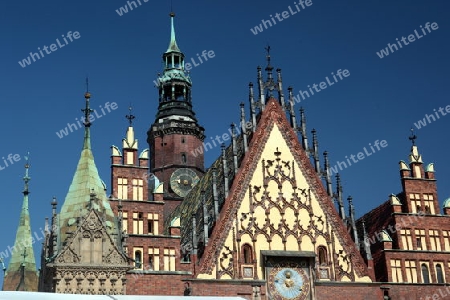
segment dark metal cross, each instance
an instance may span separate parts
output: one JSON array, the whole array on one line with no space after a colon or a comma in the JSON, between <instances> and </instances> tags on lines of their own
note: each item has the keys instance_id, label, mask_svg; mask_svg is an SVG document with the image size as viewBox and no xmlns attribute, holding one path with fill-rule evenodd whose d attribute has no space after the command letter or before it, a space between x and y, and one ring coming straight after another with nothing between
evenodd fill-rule
<instances>
[{"instance_id":1,"label":"dark metal cross","mask_svg":"<svg viewBox=\"0 0 450 300\"><path fill-rule=\"evenodd\" d=\"M411 137L410 135L409 140L411 140L413 146L415 145L415 141L417 138L418 137L414 134L414 130L415 129L411 128Z\"/></svg>"},{"instance_id":2,"label":"dark metal cross","mask_svg":"<svg viewBox=\"0 0 450 300\"><path fill-rule=\"evenodd\" d=\"M135 119L135 116L131 114L132 108L130 105L129 109L129 113L130 114L126 115L126 117L129 121L130 126L132 126L132 120Z\"/></svg>"},{"instance_id":3,"label":"dark metal cross","mask_svg":"<svg viewBox=\"0 0 450 300\"><path fill-rule=\"evenodd\" d=\"M267 47L265 47L266 53L267 51L267 56L266 56L268 61L268 65L270 65L270 45L267 45Z\"/></svg>"},{"instance_id":4,"label":"dark metal cross","mask_svg":"<svg viewBox=\"0 0 450 300\"><path fill-rule=\"evenodd\" d=\"M27 249L24 249L24 253L20 256L23 256L23 264L24 266L26 255L27 257L26 250Z\"/></svg>"}]
</instances>

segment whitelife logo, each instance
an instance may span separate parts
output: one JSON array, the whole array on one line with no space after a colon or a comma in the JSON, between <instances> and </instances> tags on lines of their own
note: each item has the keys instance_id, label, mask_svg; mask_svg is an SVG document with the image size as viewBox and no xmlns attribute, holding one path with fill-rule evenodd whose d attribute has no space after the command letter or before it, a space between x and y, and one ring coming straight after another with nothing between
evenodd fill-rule
<instances>
[{"instance_id":1,"label":"whitelife logo","mask_svg":"<svg viewBox=\"0 0 450 300\"><path fill-rule=\"evenodd\" d=\"M11 152L10 154L8 154L7 158L2 157L3 163L4 164L0 163L0 172L9 166L14 164L14 162L18 162L22 159L21 158L19 154L14 154L14 156ZM9 160L9 165L8 163Z\"/></svg>"},{"instance_id":2,"label":"whitelife logo","mask_svg":"<svg viewBox=\"0 0 450 300\"><path fill-rule=\"evenodd\" d=\"M414 34L410 34L407 38L403 36L400 40L396 38L397 43L400 48L402 48L402 43L399 41L401 40L405 46L408 45L416 40L416 38L419 39L427 35L427 33L424 28L420 25L421 30L423 34L424 35L419 35L421 34L416 31L418 30L414 30ZM379 59L381 59L390 54L389 51L390 50L392 54L395 51L399 50L399 49L395 43L392 44L388 43L386 48L382 49L378 52L375 53L381 58ZM432 23L428 22L424 25L429 34L431 32L430 27L432 30L436 30L439 28L437 23L435 22ZM405 40L408 39L408 42Z\"/></svg>"},{"instance_id":3,"label":"whitelife logo","mask_svg":"<svg viewBox=\"0 0 450 300\"><path fill-rule=\"evenodd\" d=\"M116 11L119 16L122 16L130 11L128 9L129 6L131 12L132 11L135 7L136 9L138 6L135 1L127 1L127 5L123 5L125 6L118 8L120 9L116 9ZM139 8L142 5L141 0L138 0L137 1L139 4ZM145 3L149 1L150 0L142 0ZM133 4L134 6L134 7L133 9ZM127 6L128 5L128 8Z\"/></svg>"},{"instance_id":4,"label":"whitelife logo","mask_svg":"<svg viewBox=\"0 0 450 300\"><path fill-rule=\"evenodd\" d=\"M303 0L299 0L297 5L297 2L293 2L296 9L294 11L290 5L288 7L289 11L284 11L280 14L279 12L275 13L275 18L271 14L270 16L270 20L266 20L262 19L262 23L249 30L255 35L264 31L264 29L268 29L270 27L277 24L275 19L276 18L279 22L280 22L300 12L300 11L305 9L313 4L312 0L308 0L304 1Z\"/></svg>"},{"instance_id":5,"label":"whitelife logo","mask_svg":"<svg viewBox=\"0 0 450 300\"><path fill-rule=\"evenodd\" d=\"M414 124L417 129L421 129L421 128L426 126L432 122L434 122L438 119L440 119L440 117L436 109L433 109L435 116L432 114L425 114L425 117L417 122L414 123ZM450 114L450 105L447 105L445 108L445 113L443 107L439 107L438 111L440 112L442 116L446 116L449 112ZM435 117L436 115L436 119Z\"/></svg>"},{"instance_id":6,"label":"whitelife logo","mask_svg":"<svg viewBox=\"0 0 450 300\"><path fill-rule=\"evenodd\" d=\"M197 54L198 64L193 56L190 60L193 64L185 62L184 67L185 71L189 71L194 67L200 66L202 64L207 61L209 57L211 59L215 57L215 54L213 50L203 50L201 56L198 52ZM175 76L179 75L176 73L168 73L164 75L167 76L171 79L174 78L178 78ZM161 82L161 78L156 78L158 79L152 82L158 87ZM204 61L203 61L201 57L203 57Z\"/></svg>"},{"instance_id":7,"label":"whitelife logo","mask_svg":"<svg viewBox=\"0 0 450 300\"><path fill-rule=\"evenodd\" d=\"M67 123L67 126L63 129L62 129L58 132L56 132L56 135L61 139L69 134L69 129L71 134L73 132L78 129L82 128L86 121L86 120L85 116L81 116L80 119L76 118L75 117L76 123ZM89 122L91 123L96 120L96 117L98 119L106 115L105 108L109 114L112 110L117 110L118 106L116 102L109 103L111 102L106 102L102 108L102 105L99 106L102 113L102 115L98 114L98 113L96 109L93 110L93 114L89 114Z\"/></svg>"},{"instance_id":8,"label":"whitelife logo","mask_svg":"<svg viewBox=\"0 0 450 300\"><path fill-rule=\"evenodd\" d=\"M56 40L56 44L54 43L49 46L49 47L45 45L44 46L42 50L39 46L38 48L38 52L40 53L36 53L30 52L29 56L21 61L18 62L21 67L24 68L32 63L32 61L35 62L40 59L44 57L44 55L43 50L47 54L51 54L51 53L56 51L59 49L64 47L70 43L66 40L69 39L71 43L72 42L77 39L81 38L80 32L76 31L72 33L72 31L68 31L67 36L62 35L65 44L62 44L59 39L58 37Z\"/></svg>"},{"instance_id":9,"label":"whitelife logo","mask_svg":"<svg viewBox=\"0 0 450 300\"><path fill-rule=\"evenodd\" d=\"M331 73L334 80L334 82L328 78L328 76L325 77L326 81L327 82L323 81L318 84L314 83L311 88L310 84L307 86L309 90L310 94L306 89L305 91L299 90L298 94L293 96L296 103L299 103L307 98L314 95L314 91L317 93L333 85L338 82L339 82L336 76L338 76L341 81L345 78L349 76L350 76L350 74L349 70L345 69L343 71L340 69L336 71L336 75L332 71Z\"/></svg>"},{"instance_id":10,"label":"whitelife logo","mask_svg":"<svg viewBox=\"0 0 450 300\"><path fill-rule=\"evenodd\" d=\"M338 167L341 171L344 169L352 165L352 162L357 163L362 160L366 157L373 155L377 151L373 148L375 147L379 152L381 150L380 145L383 149L384 148L388 146L388 144L386 140L375 140L373 147L371 143L369 143L370 150L372 151L368 151L366 147L363 147L364 152L358 152L357 155L351 154L349 159L347 155L345 157L348 164L348 165L343 161L337 161L336 165L332 167L330 167L330 175L332 175L338 173Z\"/></svg>"}]
</instances>

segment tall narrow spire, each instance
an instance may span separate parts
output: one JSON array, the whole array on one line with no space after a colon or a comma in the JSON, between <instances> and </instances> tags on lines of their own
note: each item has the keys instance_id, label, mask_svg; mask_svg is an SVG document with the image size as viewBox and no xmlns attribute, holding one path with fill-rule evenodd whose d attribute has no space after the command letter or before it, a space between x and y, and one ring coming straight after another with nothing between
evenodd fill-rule
<instances>
[{"instance_id":1,"label":"tall narrow spire","mask_svg":"<svg viewBox=\"0 0 450 300\"><path fill-rule=\"evenodd\" d=\"M84 112L84 119L85 131L83 149L91 149L90 138L90 128L91 124L90 119L90 115L93 111L90 107L90 101L91 95L87 90L84 96L85 98L85 109L82 109L82 112ZM88 90L88 79L86 79L87 88Z\"/></svg>"},{"instance_id":2,"label":"tall narrow spire","mask_svg":"<svg viewBox=\"0 0 450 300\"><path fill-rule=\"evenodd\" d=\"M104 185L99 175L91 148L90 131L91 122L89 120L89 116L93 110L90 107L90 102L91 94L87 91L84 96L85 100L84 118L85 131L82 152L75 173L59 215L60 235L60 239L62 243L66 240L70 233L75 231L77 227L77 220L87 215L89 209L90 197L91 192L94 192L99 200L94 206L94 209L105 214L107 229L113 231L114 227L115 217L106 195Z\"/></svg>"},{"instance_id":3,"label":"tall narrow spire","mask_svg":"<svg viewBox=\"0 0 450 300\"><path fill-rule=\"evenodd\" d=\"M175 13L173 12L170 13L171 21L171 36L169 46L166 52L181 52L181 51L177 45L175 33L174 22Z\"/></svg>"},{"instance_id":4,"label":"tall narrow spire","mask_svg":"<svg viewBox=\"0 0 450 300\"><path fill-rule=\"evenodd\" d=\"M336 173L336 186L337 190L335 196L336 201L337 199L338 204L338 208L339 214L342 220L346 221L346 217L345 208L342 196L343 196L343 189L341 183L340 176L339 172L337 175Z\"/></svg>"},{"instance_id":5,"label":"tall narrow spire","mask_svg":"<svg viewBox=\"0 0 450 300\"><path fill-rule=\"evenodd\" d=\"M166 119L169 117L174 117L178 120L197 122L196 118L192 108L192 102L191 91L192 83L187 71L192 68L192 64L188 63L185 64L185 57L178 47L175 39L174 20L175 13L171 13L171 38L169 46L167 50L163 55L164 70L162 75L158 75L159 104L158 111L156 116L157 122L161 119Z\"/></svg>"},{"instance_id":6,"label":"tall narrow spire","mask_svg":"<svg viewBox=\"0 0 450 300\"><path fill-rule=\"evenodd\" d=\"M354 241L357 246L358 250L360 246L358 234L356 227L356 223L355 212L353 202L353 200L351 196L349 196L347 200L348 200L349 204L349 222L352 229Z\"/></svg>"},{"instance_id":7,"label":"tall narrow spire","mask_svg":"<svg viewBox=\"0 0 450 300\"><path fill-rule=\"evenodd\" d=\"M30 218L28 204L29 186L28 186L30 179L28 171L30 166L29 161L29 156L25 156L26 161L25 168L25 175L23 178L24 181L23 200L19 224L14 245L11 251L11 258L7 269L5 275L3 290L15 291L37 291L38 285L38 278L33 248L32 246L33 241L30 224Z\"/></svg>"}]
</instances>

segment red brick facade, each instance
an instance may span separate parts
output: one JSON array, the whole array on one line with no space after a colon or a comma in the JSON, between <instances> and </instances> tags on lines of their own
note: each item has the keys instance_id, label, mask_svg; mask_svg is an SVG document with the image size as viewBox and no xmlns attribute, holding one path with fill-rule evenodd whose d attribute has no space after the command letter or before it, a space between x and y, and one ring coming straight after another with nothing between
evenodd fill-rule
<instances>
[{"instance_id":1,"label":"red brick facade","mask_svg":"<svg viewBox=\"0 0 450 300\"><path fill-rule=\"evenodd\" d=\"M321 202L321 207L343 249L325 254L328 264L319 265L319 250L301 254L308 258L309 277L311 292L305 299L406 299L418 299L438 293L445 293L444 287L450 280L450 208L444 208L445 214L441 216L433 166L424 167L416 146L411 149L410 164L400 162L400 174L403 190L365 215L354 223L353 216L341 219L317 172L307 156L297 135L277 100L268 99L266 110L250 117L259 129L247 135L249 141L245 152L234 145L222 150L222 155L205 174L204 167L203 128L196 123L190 100L190 81L165 82L168 87L160 86L160 103L156 120L148 130L149 155L138 155L137 147L124 147L113 151L111 173L111 204L122 223L122 229L126 231L126 251L136 268L127 274L127 294L151 295L238 296L248 299L266 299L271 292L266 279L253 275L244 280L241 267L246 266L255 269L262 266L264 253L255 253L255 239L247 252L234 230L236 208L247 186L241 186L253 175L252 163L267 142L271 126L276 123L295 159L305 173L308 186L313 188ZM187 232L178 218L168 219L169 215L177 209L184 209L183 199L170 187L170 176L177 168L188 168L205 179L202 184L214 191L214 207L218 212L210 213L204 200L204 190L192 193L186 198L194 201L184 203L204 207L200 220L189 206L181 214L193 213L184 219L194 220L192 225L188 223L193 245L198 229L202 230L203 240L189 250L183 240ZM214 267L219 278L218 264L228 259L229 263L231 279L201 279L199 274L212 274ZM231 230L237 249L229 249L229 256L219 256L223 241ZM350 255L340 257L345 260L349 258L350 271L341 270L336 262L342 253ZM167 61L182 54L176 50L164 54ZM186 112L174 98L175 93L186 101ZM358 235L360 250L351 239ZM287 259L288 255L277 253L279 259ZM326 246L335 247L331 238ZM219 172L222 182L215 181ZM224 200L218 209L218 200ZM217 185L221 185L221 191L217 192ZM215 170L220 164L224 169ZM171 91L171 97L163 93ZM239 143L245 143L242 136ZM268 219L270 210L265 212ZM227 272L225 267L220 272Z\"/></svg>"},{"instance_id":2,"label":"red brick facade","mask_svg":"<svg viewBox=\"0 0 450 300\"><path fill-rule=\"evenodd\" d=\"M389 200L365 215L357 222L361 227L364 220L368 235L366 243L370 244L375 268L376 280L389 286L389 295L394 299L419 299L418 297L432 296L436 291L450 282L450 239L449 235L450 223L450 217L445 209L441 212L439 204L433 166L429 164L425 169L416 145L411 148L410 165L400 161L400 177L403 189L399 194L390 196Z\"/></svg>"}]
</instances>

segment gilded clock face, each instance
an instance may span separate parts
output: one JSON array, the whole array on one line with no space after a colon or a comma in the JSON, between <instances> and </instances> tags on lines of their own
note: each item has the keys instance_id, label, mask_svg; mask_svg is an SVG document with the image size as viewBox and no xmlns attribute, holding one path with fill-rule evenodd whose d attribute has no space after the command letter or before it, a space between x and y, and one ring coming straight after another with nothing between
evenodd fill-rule
<instances>
[{"instance_id":1,"label":"gilded clock face","mask_svg":"<svg viewBox=\"0 0 450 300\"><path fill-rule=\"evenodd\" d=\"M269 285L275 299L292 300L300 300L304 299L309 293L309 285L308 278L304 271L300 268L288 267L280 267L272 269L269 275Z\"/></svg>"},{"instance_id":2,"label":"gilded clock face","mask_svg":"<svg viewBox=\"0 0 450 300\"><path fill-rule=\"evenodd\" d=\"M177 195L184 198L197 183L199 179L198 175L192 170L187 168L182 168L175 170L172 174L170 178L170 185L172 189Z\"/></svg>"}]
</instances>

